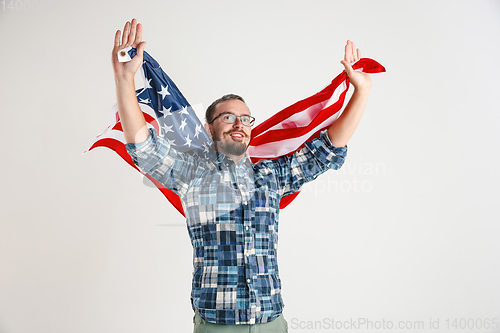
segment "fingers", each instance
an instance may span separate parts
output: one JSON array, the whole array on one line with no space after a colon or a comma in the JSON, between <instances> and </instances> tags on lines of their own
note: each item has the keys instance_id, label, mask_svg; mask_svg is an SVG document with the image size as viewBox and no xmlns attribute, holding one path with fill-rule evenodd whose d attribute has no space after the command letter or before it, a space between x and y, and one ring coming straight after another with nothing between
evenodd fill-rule
<instances>
[{"instance_id":1,"label":"fingers","mask_svg":"<svg viewBox=\"0 0 500 333\"><path fill-rule=\"evenodd\" d=\"M136 36L137 24L137 20L134 18L131 23L131 28L130 33L128 37L128 44L126 45L130 45L134 47L136 46L135 40Z\"/></svg>"},{"instance_id":2,"label":"fingers","mask_svg":"<svg viewBox=\"0 0 500 333\"><path fill-rule=\"evenodd\" d=\"M346 44L345 49L344 61L351 62L352 62L352 48L350 44L351 42L348 40Z\"/></svg>"},{"instance_id":3,"label":"fingers","mask_svg":"<svg viewBox=\"0 0 500 333\"><path fill-rule=\"evenodd\" d=\"M135 18L130 22L127 21L123 29L123 33L121 39L121 45L120 42L120 31L118 30L115 36L115 47L121 46L122 48L130 45L136 47L142 40L142 25L138 23Z\"/></svg>"},{"instance_id":4,"label":"fingers","mask_svg":"<svg viewBox=\"0 0 500 333\"><path fill-rule=\"evenodd\" d=\"M122 41L121 45L125 45L127 43L129 34L130 32L130 22L127 21L124 27L122 37Z\"/></svg>"},{"instance_id":5,"label":"fingers","mask_svg":"<svg viewBox=\"0 0 500 333\"><path fill-rule=\"evenodd\" d=\"M345 47L345 53L344 60L350 63L354 62L360 59L361 57L361 53L359 49L356 49L355 45L352 41L348 40Z\"/></svg>"},{"instance_id":6,"label":"fingers","mask_svg":"<svg viewBox=\"0 0 500 333\"><path fill-rule=\"evenodd\" d=\"M117 30L115 34L114 41L114 48L116 48L120 46L120 42L121 32L120 30Z\"/></svg>"},{"instance_id":7,"label":"fingers","mask_svg":"<svg viewBox=\"0 0 500 333\"><path fill-rule=\"evenodd\" d=\"M141 59L143 57L143 53L146 43L145 41L142 42L137 45L137 57L138 55Z\"/></svg>"},{"instance_id":8,"label":"fingers","mask_svg":"<svg viewBox=\"0 0 500 333\"><path fill-rule=\"evenodd\" d=\"M134 44L137 45L142 42L142 26L139 22L139 24L137 24L137 30L135 38Z\"/></svg>"}]
</instances>

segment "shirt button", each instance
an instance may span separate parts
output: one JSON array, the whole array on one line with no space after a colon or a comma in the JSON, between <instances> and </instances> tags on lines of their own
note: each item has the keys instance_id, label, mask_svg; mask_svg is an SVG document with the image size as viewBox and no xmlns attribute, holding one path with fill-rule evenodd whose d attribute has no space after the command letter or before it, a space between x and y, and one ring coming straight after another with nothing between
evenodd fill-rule
<instances>
[{"instance_id":1,"label":"shirt button","mask_svg":"<svg viewBox=\"0 0 500 333\"><path fill-rule=\"evenodd\" d=\"M252 281L249 279L247 279L247 283L250 283Z\"/></svg>"},{"instance_id":2,"label":"shirt button","mask_svg":"<svg viewBox=\"0 0 500 333\"><path fill-rule=\"evenodd\" d=\"M245 230L249 230L249 226L244 227L247 229Z\"/></svg>"}]
</instances>

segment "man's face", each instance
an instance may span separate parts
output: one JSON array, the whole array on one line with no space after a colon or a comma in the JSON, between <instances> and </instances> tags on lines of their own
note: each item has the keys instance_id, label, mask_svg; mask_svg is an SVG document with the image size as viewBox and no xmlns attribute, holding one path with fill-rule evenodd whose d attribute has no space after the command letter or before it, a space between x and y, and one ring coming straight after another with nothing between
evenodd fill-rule
<instances>
[{"instance_id":1,"label":"man's face","mask_svg":"<svg viewBox=\"0 0 500 333\"><path fill-rule=\"evenodd\" d=\"M243 125L239 117L238 117L234 123L230 124L222 122L222 116L214 120L209 126L212 137L218 151L230 157L241 157L245 152L250 140L251 127ZM250 115L250 112L246 104L236 99L220 102L216 107L214 115L212 119L223 113L231 113L238 116L243 115Z\"/></svg>"}]
</instances>

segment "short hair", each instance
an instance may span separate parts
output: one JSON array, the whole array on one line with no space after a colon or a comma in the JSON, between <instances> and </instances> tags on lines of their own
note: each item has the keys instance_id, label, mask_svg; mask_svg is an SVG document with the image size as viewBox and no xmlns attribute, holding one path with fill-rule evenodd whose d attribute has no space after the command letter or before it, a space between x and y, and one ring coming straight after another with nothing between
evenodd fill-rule
<instances>
[{"instance_id":1,"label":"short hair","mask_svg":"<svg viewBox=\"0 0 500 333\"><path fill-rule=\"evenodd\" d=\"M207 108L205 116L206 120L207 124L208 123L213 120L213 116L215 112L216 107L219 103L224 102L230 100L239 100L246 104L244 100L241 96L233 94L227 94L216 100Z\"/></svg>"}]
</instances>

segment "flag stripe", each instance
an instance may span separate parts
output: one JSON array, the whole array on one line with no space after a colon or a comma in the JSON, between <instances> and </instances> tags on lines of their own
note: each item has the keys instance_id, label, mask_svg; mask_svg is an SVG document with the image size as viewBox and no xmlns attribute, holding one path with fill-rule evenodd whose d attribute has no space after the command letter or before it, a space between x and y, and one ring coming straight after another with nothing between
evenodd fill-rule
<instances>
[{"instance_id":1,"label":"flag stripe","mask_svg":"<svg viewBox=\"0 0 500 333\"><path fill-rule=\"evenodd\" d=\"M308 126L313 119L319 114L321 110L325 109L331 105L337 102L340 98L342 93L348 89L346 82L342 82L342 84L336 88L331 98L326 101L322 101L311 106L302 111L298 112L290 117L284 121L276 125L269 129L270 130L284 129L291 128L304 127Z\"/></svg>"},{"instance_id":2,"label":"flag stripe","mask_svg":"<svg viewBox=\"0 0 500 333\"><path fill-rule=\"evenodd\" d=\"M340 86L347 76L346 76L345 72L343 72L333 79L331 83L321 91L286 108L277 113L270 118L259 125L252 130L252 137L256 137L262 134L274 126L278 124L283 122L287 122L287 119L297 113L308 108L313 105L324 102L325 100L329 100L332 96L334 91L335 91L336 87Z\"/></svg>"},{"instance_id":3,"label":"flag stripe","mask_svg":"<svg viewBox=\"0 0 500 333\"><path fill-rule=\"evenodd\" d=\"M285 137L278 141L273 141L265 143L261 143L256 146L249 146L248 150L252 160L268 158L272 159L284 155L286 155L300 148L304 143L317 136L321 130L333 123L338 118L338 113L336 113L312 129L306 132L303 135L286 139L286 133L281 132L276 134L276 136Z\"/></svg>"},{"instance_id":4,"label":"flag stripe","mask_svg":"<svg viewBox=\"0 0 500 333\"><path fill-rule=\"evenodd\" d=\"M250 144L252 146L258 146L266 143L270 141L277 141L286 139L290 138L294 138L303 137L304 135L313 131L321 130L321 128L316 128L321 125L326 126L334 122L338 116L338 112L342 105L344 100L344 95L341 100L336 103L328 108L321 110L323 111L319 114L306 126L295 128L291 128L278 130L268 131L262 134L257 137L253 138Z\"/></svg>"},{"instance_id":5,"label":"flag stripe","mask_svg":"<svg viewBox=\"0 0 500 333\"><path fill-rule=\"evenodd\" d=\"M327 128L339 117L349 86L348 74L344 71L332 80L331 84L316 94L292 105L279 112L252 130L252 139L248 148L248 152L253 162L266 158L272 159L289 154L302 147L305 142L319 135L319 132ZM354 70L370 73L384 72L385 68L372 59L363 58L352 64Z\"/></svg>"}]
</instances>

